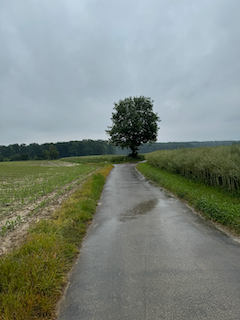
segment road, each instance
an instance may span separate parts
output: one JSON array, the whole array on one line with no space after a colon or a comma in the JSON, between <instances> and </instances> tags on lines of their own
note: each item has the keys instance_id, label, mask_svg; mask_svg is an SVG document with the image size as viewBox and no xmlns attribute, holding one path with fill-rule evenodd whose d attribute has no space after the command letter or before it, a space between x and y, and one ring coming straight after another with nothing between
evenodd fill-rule
<instances>
[{"instance_id":1,"label":"road","mask_svg":"<svg viewBox=\"0 0 240 320\"><path fill-rule=\"evenodd\" d=\"M111 172L108 178L100 200L97 212L82 247L80 257L71 274L68 290L60 305L58 320L153 320L157 319L178 320L212 319L217 320L240 320L240 245L193 212L180 201L150 183L141 175L137 171L134 164L118 164Z\"/></svg>"}]
</instances>

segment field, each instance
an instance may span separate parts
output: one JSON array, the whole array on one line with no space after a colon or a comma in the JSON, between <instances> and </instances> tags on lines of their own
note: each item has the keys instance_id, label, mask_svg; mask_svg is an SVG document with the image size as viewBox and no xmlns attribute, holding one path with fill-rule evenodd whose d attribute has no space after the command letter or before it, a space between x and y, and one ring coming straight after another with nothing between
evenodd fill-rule
<instances>
[{"instance_id":1,"label":"field","mask_svg":"<svg viewBox=\"0 0 240 320\"><path fill-rule=\"evenodd\" d=\"M36 161L14 162L4 162L0 163L0 236L8 236L1 242L0 251L0 255L6 251L8 246L11 246L12 242L11 238L16 237L16 229L19 229L19 237L21 237L21 231L24 231L32 221L39 219L39 215L42 214L46 216L51 214L55 207L64 199L68 196L69 192L86 179L88 175L96 169L96 165L76 164L56 160L54 161Z\"/></svg>"},{"instance_id":2,"label":"field","mask_svg":"<svg viewBox=\"0 0 240 320\"><path fill-rule=\"evenodd\" d=\"M67 274L72 267L79 251L79 247L93 216L107 176L112 167L110 163L129 161L126 156L103 156L75 157L53 161L40 161L8 162L0 163L0 241L0 268L1 272L0 283L0 319L24 320L31 319L54 319L56 310L55 306L67 281ZM145 155L149 163L139 163L138 168L146 177L153 180L186 201L191 205L200 210L205 216L226 226L240 234L239 162L240 152L240 146L233 146L225 149L205 148L194 149L196 153L189 149L156 152ZM16 243L21 245L14 250L10 250Z\"/></svg>"},{"instance_id":3,"label":"field","mask_svg":"<svg viewBox=\"0 0 240 320\"><path fill-rule=\"evenodd\" d=\"M93 156L82 156L63 158L60 160L65 161L76 163L83 163L81 164L90 163L116 163L136 161L136 159L131 158L127 156L119 155L97 155ZM137 160L137 161L144 160L144 156L142 155L138 155Z\"/></svg>"},{"instance_id":4,"label":"field","mask_svg":"<svg viewBox=\"0 0 240 320\"><path fill-rule=\"evenodd\" d=\"M172 151L167 150L157 151L146 155L148 163L158 168L163 169L170 173L179 174L186 177L212 186L221 188L239 196L240 192L240 145L233 145L229 146L210 147L170 150Z\"/></svg>"}]
</instances>

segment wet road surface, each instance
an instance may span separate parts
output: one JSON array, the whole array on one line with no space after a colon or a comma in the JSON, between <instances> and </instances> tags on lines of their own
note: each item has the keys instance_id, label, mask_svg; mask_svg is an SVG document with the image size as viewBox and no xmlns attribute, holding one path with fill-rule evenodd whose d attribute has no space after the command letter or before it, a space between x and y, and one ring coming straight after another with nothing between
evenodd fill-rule
<instances>
[{"instance_id":1,"label":"wet road surface","mask_svg":"<svg viewBox=\"0 0 240 320\"><path fill-rule=\"evenodd\" d=\"M240 246L209 223L200 218L182 203L150 183L139 174L133 164L116 165L111 172L107 180L98 209L83 245L80 257L70 277L70 284L66 294L60 305L59 320L126 320L143 320L147 319L188 320L202 319L227 320L240 320Z\"/></svg>"}]
</instances>

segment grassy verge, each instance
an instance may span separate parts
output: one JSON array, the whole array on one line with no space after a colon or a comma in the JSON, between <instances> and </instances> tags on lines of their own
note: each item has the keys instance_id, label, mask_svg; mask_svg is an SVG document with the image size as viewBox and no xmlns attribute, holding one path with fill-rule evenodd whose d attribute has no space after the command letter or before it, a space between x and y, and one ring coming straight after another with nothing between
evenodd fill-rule
<instances>
[{"instance_id":1,"label":"grassy verge","mask_svg":"<svg viewBox=\"0 0 240 320\"><path fill-rule=\"evenodd\" d=\"M67 273L72 266L77 254L80 243L92 218L106 178L112 166L109 165L102 168L95 174L88 179L62 206L60 210L56 211L51 220L42 220L30 229L25 243L19 248L1 258L0 263L0 320L52 319L54 316L54 309L66 280Z\"/></svg>"},{"instance_id":2,"label":"grassy verge","mask_svg":"<svg viewBox=\"0 0 240 320\"><path fill-rule=\"evenodd\" d=\"M192 181L178 174L173 174L169 173L164 170L154 167L147 163L139 163L137 168L143 175L157 183L179 197L188 201L190 205L201 211L206 217L221 224L226 226L236 233L240 234L240 199L235 197L229 193L219 188L204 185L205 184Z\"/></svg>"}]
</instances>

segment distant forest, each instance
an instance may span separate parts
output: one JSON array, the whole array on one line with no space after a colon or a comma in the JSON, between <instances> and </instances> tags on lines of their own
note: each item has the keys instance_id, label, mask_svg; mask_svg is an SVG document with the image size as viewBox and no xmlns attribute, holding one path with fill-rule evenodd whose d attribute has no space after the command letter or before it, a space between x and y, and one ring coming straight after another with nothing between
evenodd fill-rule
<instances>
[{"instance_id":1,"label":"distant forest","mask_svg":"<svg viewBox=\"0 0 240 320\"><path fill-rule=\"evenodd\" d=\"M234 144L239 144L240 142L240 141L236 141L233 140L229 141L206 141L200 142L196 141L186 142L170 142L164 143L158 142L151 145L149 143L145 144L139 149L139 153L147 153L159 150L170 150L184 148L192 148L205 147L222 146L226 146ZM129 153L131 151L127 152L126 150L117 149L116 154L125 154Z\"/></svg>"},{"instance_id":2,"label":"distant forest","mask_svg":"<svg viewBox=\"0 0 240 320\"><path fill-rule=\"evenodd\" d=\"M115 147L112 146L105 141L99 140L83 140L81 141L60 142L54 143L45 143L40 145L36 143L33 143L29 145L24 144L18 145L19 144L14 144L7 146L0 146L0 161L4 161L8 160L12 161L31 160L43 160L51 158L59 158L77 156L93 155L110 154L115 154ZM57 153L54 154L57 156L50 157L49 152L53 147L56 149Z\"/></svg>"},{"instance_id":3,"label":"distant forest","mask_svg":"<svg viewBox=\"0 0 240 320\"><path fill-rule=\"evenodd\" d=\"M76 156L97 155L108 154L127 155L131 150L118 148L109 144L107 141L101 140L83 140L81 141L76 141L52 143L45 143L40 145L36 143L33 143L29 145L23 144L12 144L8 146L0 145L0 161L12 161L35 160L42 160ZM225 145L225 146L237 143L240 143L240 141L212 141L200 142L194 141L192 142L174 142L162 143L158 142L151 145L149 144L145 144L139 149L139 153L147 153L159 150L170 150L182 148L194 148L206 146L218 146Z\"/></svg>"}]
</instances>

